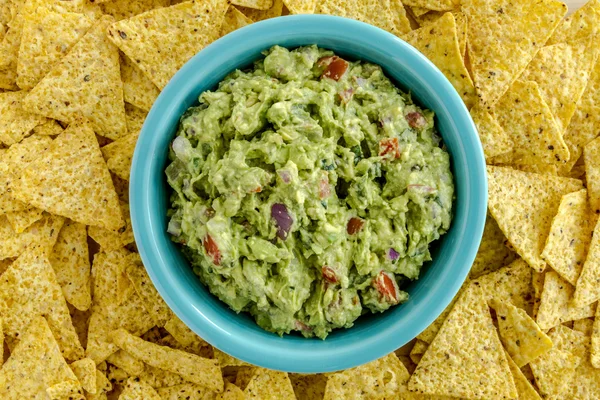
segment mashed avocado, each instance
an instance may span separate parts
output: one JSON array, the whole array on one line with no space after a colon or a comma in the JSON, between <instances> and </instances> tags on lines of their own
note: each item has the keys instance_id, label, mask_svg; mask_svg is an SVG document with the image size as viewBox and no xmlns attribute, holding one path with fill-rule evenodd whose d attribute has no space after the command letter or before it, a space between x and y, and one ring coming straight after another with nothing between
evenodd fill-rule
<instances>
[{"instance_id":1,"label":"mashed avocado","mask_svg":"<svg viewBox=\"0 0 600 400\"><path fill-rule=\"evenodd\" d=\"M326 337L333 329L350 327L361 314L380 312L409 299L401 286L418 277L422 264L430 259L429 244L448 230L452 219L453 185L449 156L435 130L432 112L420 109L385 76L379 66L365 62L348 62L329 51L312 46L291 50L275 46L249 70L233 72L220 83L217 90L201 93L198 106L191 108L182 116L178 134L172 143L166 175L173 190L168 230L175 242L180 243L196 274L211 292L237 312L249 312L263 329L280 334L299 331L305 336Z\"/></svg>"}]
</instances>

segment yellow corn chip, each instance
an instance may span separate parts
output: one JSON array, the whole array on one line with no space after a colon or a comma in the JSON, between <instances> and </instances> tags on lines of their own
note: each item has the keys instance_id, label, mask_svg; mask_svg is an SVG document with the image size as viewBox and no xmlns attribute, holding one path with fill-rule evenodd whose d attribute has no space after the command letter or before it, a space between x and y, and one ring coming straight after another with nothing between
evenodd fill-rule
<instances>
[{"instance_id":1,"label":"yellow corn chip","mask_svg":"<svg viewBox=\"0 0 600 400\"><path fill-rule=\"evenodd\" d=\"M459 48L458 35L455 19L452 13L447 13L436 21L429 25L411 32L403 37L407 42L416 48L435 64L448 79L460 95L468 108L472 107L475 103L475 92L473 83L465 66L463 58Z\"/></svg>"},{"instance_id":2,"label":"yellow corn chip","mask_svg":"<svg viewBox=\"0 0 600 400\"><path fill-rule=\"evenodd\" d=\"M139 131L138 131L105 146L101 149L110 171L125 180L129 180L131 165L134 152L138 137L139 137Z\"/></svg>"},{"instance_id":3,"label":"yellow corn chip","mask_svg":"<svg viewBox=\"0 0 600 400\"><path fill-rule=\"evenodd\" d=\"M117 21L124 19L130 18L136 15L158 8L166 7L170 5L169 0L110 0L99 5L104 14L110 15Z\"/></svg>"},{"instance_id":4,"label":"yellow corn chip","mask_svg":"<svg viewBox=\"0 0 600 400\"><path fill-rule=\"evenodd\" d=\"M488 214L487 216L483 234L477 254L470 271L469 277L473 279L491 272L493 272L513 262L517 257L515 253L505 245L506 238L500 229L492 216Z\"/></svg>"},{"instance_id":5,"label":"yellow corn chip","mask_svg":"<svg viewBox=\"0 0 600 400\"><path fill-rule=\"evenodd\" d=\"M564 43L594 36L597 33L600 22L600 2L597 0L591 0L573 14L564 19L562 23L558 27L548 42L549 45L560 43Z\"/></svg>"},{"instance_id":6,"label":"yellow corn chip","mask_svg":"<svg viewBox=\"0 0 600 400\"><path fill-rule=\"evenodd\" d=\"M395 28L389 32L398 36L408 33L412 30L411 23L408 18L406 11L403 4L401 0L390 0L391 11L392 21Z\"/></svg>"},{"instance_id":7,"label":"yellow corn chip","mask_svg":"<svg viewBox=\"0 0 600 400\"><path fill-rule=\"evenodd\" d=\"M42 218L43 211L39 209L35 208L30 208L21 211L11 212L6 214L7 219L15 233L20 234L26 229L34 223L38 221Z\"/></svg>"},{"instance_id":8,"label":"yellow corn chip","mask_svg":"<svg viewBox=\"0 0 600 400\"><path fill-rule=\"evenodd\" d=\"M82 387L88 392L92 394L95 394L97 390L96 373L96 365L92 359L86 358L70 363L70 367L76 376Z\"/></svg>"},{"instance_id":9,"label":"yellow corn chip","mask_svg":"<svg viewBox=\"0 0 600 400\"><path fill-rule=\"evenodd\" d=\"M9 146L19 142L25 138L35 127L46 122L47 118L28 112L23 109L23 100L28 93L22 91L18 92L10 92L0 93L0 141Z\"/></svg>"},{"instance_id":10,"label":"yellow corn chip","mask_svg":"<svg viewBox=\"0 0 600 400\"><path fill-rule=\"evenodd\" d=\"M324 396L327 380L327 376L324 374L306 374L308 375L290 373L289 376L291 382L297 399L316 400L322 400Z\"/></svg>"},{"instance_id":11,"label":"yellow corn chip","mask_svg":"<svg viewBox=\"0 0 600 400\"><path fill-rule=\"evenodd\" d=\"M77 381L76 377L63 358L58 345L44 317L35 315L20 336L20 341L12 351L11 356L0 370L0 398L8 400L13 399L17 400L26 399L41 399L46 398L46 388L67 381Z\"/></svg>"},{"instance_id":12,"label":"yellow corn chip","mask_svg":"<svg viewBox=\"0 0 600 400\"><path fill-rule=\"evenodd\" d=\"M167 387L159 388L156 390L161 399L166 400L188 399L191 400L203 400L210 392L203 388L197 385L190 383L178 385Z\"/></svg>"},{"instance_id":13,"label":"yellow corn chip","mask_svg":"<svg viewBox=\"0 0 600 400\"><path fill-rule=\"evenodd\" d=\"M316 0L284 0L284 4L288 9L291 14L313 14L315 11L317 3Z\"/></svg>"},{"instance_id":14,"label":"yellow corn chip","mask_svg":"<svg viewBox=\"0 0 600 400\"><path fill-rule=\"evenodd\" d=\"M521 172L509 168L488 166L489 194L489 210L517 253L533 268L540 273L545 267L545 263L540 256L551 228L552 219L558 210L562 196L583 188L580 180Z\"/></svg>"},{"instance_id":15,"label":"yellow corn chip","mask_svg":"<svg viewBox=\"0 0 600 400\"><path fill-rule=\"evenodd\" d=\"M488 160L493 157L503 154L511 152L513 147L513 143L510 137L506 133L495 118L491 114L480 107L473 107L470 111L471 116L478 130L479 136L481 140L485 156Z\"/></svg>"},{"instance_id":16,"label":"yellow corn chip","mask_svg":"<svg viewBox=\"0 0 600 400\"><path fill-rule=\"evenodd\" d=\"M109 381L120 386L124 385L130 376L127 372L113 365L109 364L107 368L107 376Z\"/></svg>"},{"instance_id":17,"label":"yellow corn chip","mask_svg":"<svg viewBox=\"0 0 600 400\"><path fill-rule=\"evenodd\" d=\"M516 398L517 394L506 356L492 320L483 291L476 286L470 286L455 304L439 332L425 353L408 383L409 390L425 394L473 398ZM480 383L483 378L486 384Z\"/></svg>"},{"instance_id":18,"label":"yellow corn chip","mask_svg":"<svg viewBox=\"0 0 600 400\"><path fill-rule=\"evenodd\" d=\"M443 11L449 11L455 8L459 5L459 1L455 0L405 0L402 2L412 8L416 7L428 10Z\"/></svg>"},{"instance_id":19,"label":"yellow corn chip","mask_svg":"<svg viewBox=\"0 0 600 400\"><path fill-rule=\"evenodd\" d=\"M46 392L50 400L86 400L83 390L80 383L76 380L67 380L51 386L46 389Z\"/></svg>"},{"instance_id":20,"label":"yellow corn chip","mask_svg":"<svg viewBox=\"0 0 600 400\"><path fill-rule=\"evenodd\" d=\"M508 354L507 357L508 363L514 380L518 395L518 400L542 400L538 393L531 383L511 358Z\"/></svg>"},{"instance_id":21,"label":"yellow corn chip","mask_svg":"<svg viewBox=\"0 0 600 400\"><path fill-rule=\"evenodd\" d=\"M597 307L591 338L591 361L592 365L596 368L600 368L600 307Z\"/></svg>"},{"instance_id":22,"label":"yellow corn chip","mask_svg":"<svg viewBox=\"0 0 600 400\"><path fill-rule=\"evenodd\" d=\"M146 364L144 371L139 377L146 382L155 389L165 387L170 387L182 385L189 383L182 377L178 374L157 368L147 365Z\"/></svg>"},{"instance_id":23,"label":"yellow corn chip","mask_svg":"<svg viewBox=\"0 0 600 400\"><path fill-rule=\"evenodd\" d=\"M215 400L245 400L246 398L244 392L238 387L236 385L229 382L225 382L225 387L223 393L218 393Z\"/></svg>"},{"instance_id":24,"label":"yellow corn chip","mask_svg":"<svg viewBox=\"0 0 600 400\"><path fill-rule=\"evenodd\" d=\"M164 327L175 339L178 342L183 346L197 350L198 349L207 346L207 343L201 338L197 335L188 327L175 315L171 314L170 320L166 323Z\"/></svg>"},{"instance_id":25,"label":"yellow corn chip","mask_svg":"<svg viewBox=\"0 0 600 400\"><path fill-rule=\"evenodd\" d=\"M64 131L61 125L55 120L49 120L49 121L40 125L36 126L33 130L33 135L46 136L56 136L60 134Z\"/></svg>"},{"instance_id":26,"label":"yellow corn chip","mask_svg":"<svg viewBox=\"0 0 600 400\"><path fill-rule=\"evenodd\" d=\"M71 124L68 129L54 140L46 152L40 155L22 171L20 178L15 182L13 194L17 199L56 214L65 216L86 225L96 225L109 229L116 230L123 226L123 221L118 204L118 199L107 168L100 151L97 141L91 128L87 122L80 120Z\"/></svg>"},{"instance_id":27,"label":"yellow corn chip","mask_svg":"<svg viewBox=\"0 0 600 400\"><path fill-rule=\"evenodd\" d=\"M293 389L291 382L286 372L276 371L260 368L256 368L253 376L244 390L245 398L248 399L273 400L292 400L296 398ZM325 396L324 400L328 398Z\"/></svg>"},{"instance_id":28,"label":"yellow corn chip","mask_svg":"<svg viewBox=\"0 0 600 400\"><path fill-rule=\"evenodd\" d=\"M11 22L6 33L3 37L0 43L0 88L8 90L17 90L19 89L16 83L17 75L17 61L20 41L22 22L21 12Z\"/></svg>"},{"instance_id":29,"label":"yellow corn chip","mask_svg":"<svg viewBox=\"0 0 600 400\"><path fill-rule=\"evenodd\" d=\"M510 166L513 168L525 172L550 175L555 176L563 176L559 173L561 168L556 165L552 164L541 163L539 164L514 164Z\"/></svg>"},{"instance_id":30,"label":"yellow corn chip","mask_svg":"<svg viewBox=\"0 0 600 400\"><path fill-rule=\"evenodd\" d=\"M161 400L161 398L155 390L149 385L141 379L136 377L137 378L129 378L126 383L125 387L122 393L120 394L119 399L124 400Z\"/></svg>"},{"instance_id":31,"label":"yellow corn chip","mask_svg":"<svg viewBox=\"0 0 600 400\"><path fill-rule=\"evenodd\" d=\"M581 319L574 321L573 322L573 330L583 333L586 336L592 336L593 332L593 327L594 319L590 318L583 318L585 319Z\"/></svg>"},{"instance_id":32,"label":"yellow corn chip","mask_svg":"<svg viewBox=\"0 0 600 400\"><path fill-rule=\"evenodd\" d=\"M530 364L538 387L541 394L549 397L556 398L565 392L570 380L574 377L575 371L582 359L567 351L560 350L553 347L550 351L535 360Z\"/></svg>"},{"instance_id":33,"label":"yellow corn chip","mask_svg":"<svg viewBox=\"0 0 600 400\"><path fill-rule=\"evenodd\" d=\"M23 101L23 106L26 110L66 122L77 122L80 114L88 118L95 132L111 139L116 139L126 134L124 105L119 63L119 55L116 47L106 38L105 30L113 21L112 17L106 16L101 18L71 50L32 90Z\"/></svg>"},{"instance_id":34,"label":"yellow corn chip","mask_svg":"<svg viewBox=\"0 0 600 400\"><path fill-rule=\"evenodd\" d=\"M156 326L162 327L169 321L171 314L170 310L154 286L148 275L144 266L139 259L137 261L129 263L126 270L127 275L131 281L137 293L143 300L147 310L154 320Z\"/></svg>"},{"instance_id":35,"label":"yellow corn chip","mask_svg":"<svg viewBox=\"0 0 600 400\"><path fill-rule=\"evenodd\" d=\"M5 213L21 211L25 210L29 208L27 204L17 200L11 195L0 188L0 214L5 214Z\"/></svg>"},{"instance_id":36,"label":"yellow corn chip","mask_svg":"<svg viewBox=\"0 0 600 400\"><path fill-rule=\"evenodd\" d=\"M391 15L391 4L390 0L376 1L373 0L363 1L325 0L317 4L316 13L334 15L354 19L371 24L387 31L392 32L395 28L394 22Z\"/></svg>"},{"instance_id":37,"label":"yellow corn chip","mask_svg":"<svg viewBox=\"0 0 600 400\"><path fill-rule=\"evenodd\" d=\"M106 252L100 252L95 254L92 267L93 291L93 297L94 305L99 305L106 306L112 304L120 305L130 296L134 289L126 275L126 269L131 262L130 252L123 248Z\"/></svg>"},{"instance_id":38,"label":"yellow corn chip","mask_svg":"<svg viewBox=\"0 0 600 400\"><path fill-rule=\"evenodd\" d=\"M563 196L557 214L553 220L549 236L541 256L552 268L571 284L575 285L580 274L585 258L587 248L591 239L592 227L590 221L590 214L587 201L587 193L585 189L580 191L571 193Z\"/></svg>"},{"instance_id":39,"label":"yellow corn chip","mask_svg":"<svg viewBox=\"0 0 600 400\"><path fill-rule=\"evenodd\" d=\"M594 316L596 304L589 304L579 307L575 305L571 302L575 288L553 271L548 271L545 275L544 282L544 286L541 298L540 305L536 318L537 322L541 329L546 330L565 322Z\"/></svg>"},{"instance_id":40,"label":"yellow corn chip","mask_svg":"<svg viewBox=\"0 0 600 400\"><path fill-rule=\"evenodd\" d=\"M233 0L230 2L236 6L239 6L259 10L266 10L270 9L273 5L273 0Z\"/></svg>"},{"instance_id":41,"label":"yellow corn chip","mask_svg":"<svg viewBox=\"0 0 600 400\"><path fill-rule=\"evenodd\" d=\"M126 371L128 375L133 376L140 376L143 372L145 368L144 363L122 350L118 350L118 351L112 354L108 357L106 361Z\"/></svg>"},{"instance_id":42,"label":"yellow corn chip","mask_svg":"<svg viewBox=\"0 0 600 400\"><path fill-rule=\"evenodd\" d=\"M418 365L423 355L427 349L429 344L423 341L418 339L411 351L409 356L413 363L417 365Z\"/></svg>"},{"instance_id":43,"label":"yellow corn chip","mask_svg":"<svg viewBox=\"0 0 600 400\"><path fill-rule=\"evenodd\" d=\"M5 215L0 218L0 259L19 257L30 244L43 247L44 251L50 252L56 241L60 230L64 222L62 217L53 216L45 213L41 219L29 227L23 232L18 234L13 231Z\"/></svg>"},{"instance_id":44,"label":"yellow corn chip","mask_svg":"<svg viewBox=\"0 0 600 400\"><path fill-rule=\"evenodd\" d=\"M104 373L97 369L96 372L96 394L87 393L87 400L107 400L107 396L106 393L111 391L114 388Z\"/></svg>"},{"instance_id":45,"label":"yellow corn chip","mask_svg":"<svg viewBox=\"0 0 600 400\"><path fill-rule=\"evenodd\" d=\"M600 137L586 144L584 150L585 172L590 206L593 213L600 214Z\"/></svg>"},{"instance_id":46,"label":"yellow corn chip","mask_svg":"<svg viewBox=\"0 0 600 400\"><path fill-rule=\"evenodd\" d=\"M592 42L591 38L585 38L571 44L562 43L542 48L532 60L520 79L535 81L538 85L544 100L549 107L560 132L564 132L573 117L577 104L583 93L588 81L592 64L595 60L595 53L591 46Z\"/></svg>"},{"instance_id":47,"label":"yellow corn chip","mask_svg":"<svg viewBox=\"0 0 600 400\"><path fill-rule=\"evenodd\" d=\"M92 21L84 14L63 12L63 13L54 12L44 7L39 7L30 18L26 18L20 43L19 56L17 64L17 83L23 90L30 90L52 69L55 64L67 54L74 44L81 39L92 25Z\"/></svg>"},{"instance_id":48,"label":"yellow corn chip","mask_svg":"<svg viewBox=\"0 0 600 400\"><path fill-rule=\"evenodd\" d=\"M149 111L160 92L158 88L144 74L126 55L122 54L121 57L121 76L123 83L123 88L124 100L129 103L146 111ZM136 131L129 131L130 135ZM230 7L232 10L234 7Z\"/></svg>"},{"instance_id":49,"label":"yellow corn chip","mask_svg":"<svg viewBox=\"0 0 600 400\"><path fill-rule=\"evenodd\" d=\"M513 82L522 72L552 34L567 11L566 5L556 0L544 0L533 2L526 0L462 0L462 10L468 18L468 37L469 57L475 85L481 104L491 106L506 92Z\"/></svg>"},{"instance_id":50,"label":"yellow corn chip","mask_svg":"<svg viewBox=\"0 0 600 400\"><path fill-rule=\"evenodd\" d=\"M430 20L432 18L438 19L444 12L437 11L433 11L423 7L411 6L410 5L410 9L417 22L422 26L423 26L422 22Z\"/></svg>"},{"instance_id":51,"label":"yellow corn chip","mask_svg":"<svg viewBox=\"0 0 600 400\"><path fill-rule=\"evenodd\" d=\"M66 220L58 236L58 238L49 258L51 264L56 274L57 280L61 287L66 300L79 310L84 311L88 309L91 305L90 267L88 249L86 229L85 225L70 220Z\"/></svg>"},{"instance_id":52,"label":"yellow corn chip","mask_svg":"<svg viewBox=\"0 0 600 400\"><path fill-rule=\"evenodd\" d=\"M557 164L563 164L569 160L569 151L562 137L562 132L556 123L550 109L543 99L542 94L536 82L519 79L512 84L510 88L498 102L494 108L497 119L499 123L514 143L512 157L515 164L538 164L542 163Z\"/></svg>"},{"instance_id":53,"label":"yellow corn chip","mask_svg":"<svg viewBox=\"0 0 600 400\"><path fill-rule=\"evenodd\" d=\"M539 307L541 300L541 295L543 291L544 280L545 276L545 272L540 273L533 270L532 277L532 282L534 300L532 313L531 316L537 320L537 315Z\"/></svg>"},{"instance_id":54,"label":"yellow corn chip","mask_svg":"<svg viewBox=\"0 0 600 400\"><path fill-rule=\"evenodd\" d=\"M251 365L243 361L237 359L215 348L214 349L214 357L219 363L221 367L222 368L230 366L248 366Z\"/></svg>"},{"instance_id":55,"label":"yellow corn chip","mask_svg":"<svg viewBox=\"0 0 600 400\"><path fill-rule=\"evenodd\" d=\"M116 250L129 244L134 242L134 238L130 219L129 206L127 203L121 202L120 206L125 224L125 226L116 231L109 230L95 226L90 226L88 229L88 233L91 238L98 243L103 251L111 251Z\"/></svg>"},{"instance_id":56,"label":"yellow corn chip","mask_svg":"<svg viewBox=\"0 0 600 400\"><path fill-rule=\"evenodd\" d=\"M208 0L203 2L189 1L174 6L152 10L129 19L120 21L109 27L108 36L131 60L135 60L138 66L155 85L162 89L176 72L193 56L203 48L218 37L228 4L225 0Z\"/></svg>"},{"instance_id":57,"label":"yellow corn chip","mask_svg":"<svg viewBox=\"0 0 600 400\"><path fill-rule=\"evenodd\" d=\"M187 380L211 390L221 390L223 387L223 382L218 362L215 360L206 359L192 354L147 342L129 333L123 329L119 329L110 334L112 341L120 348L149 365L169 371L180 375Z\"/></svg>"},{"instance_id":58,"label":"yellow corn chip","mask_svg":"<svg viewBox=\"0 0 600 400\"><path fill-rule=\"evenodd\" d=\"M42 248L31 247L14 262L0 278L0 316L3 321L5 334L13 338L22 335L30 321L37 315L45 315L65 357L70 360L75 360L83 357L83 350L77 336L65 301L53 270Z\"/></svg>"},{"instance_id":59,"label":"yellow corn chip","mask_svg":"<svg viewBox=\"0 0 600 400\"><path fill-rule=\"evenodd\" d=\"M496 312L500 337L505 349L519 368L527 364L552 348L552 342L548 336L542 332L536 323L524 310L517 308L509 303L493 300L489 303Z\"/></svg>"},{"instance_id":60,"label":"yellow corn chip","mask_svg":"<svg viewBox=\"0 0 600 400\"><path fill-rule=\"evenodd\" d=\"M278 17L282 15L283 7L283 0L273 0L273 6L267 10L256 10L251 8L243 7L237 7L241 12L253 21L256 22L272 18Z\"/></svg>"},{"instance_id":61,"label":"yellow corn chip","mask_svg":"<svg viewBox=\"0 0 600 400\"><path fill-rule=\"evenodd\" d=\"M240 10L233 6L229 6L229 7L225 15L223 23L221 29L221 37L236 30L252 23L253 21L241 12Z\"/></svg>"},{"instance_id":62,"label":"yellow corn chip","mask_svg":"<svg viewBox=\"0 0 600 400\"><path fill-rule=\"evenodd\" d=\"M600 299L600 220L598 220L594 229L593 236L589 248L588 253L576 285L573 301L574 305L581 307L588 305Z\"/></svg>"}]
</instances>

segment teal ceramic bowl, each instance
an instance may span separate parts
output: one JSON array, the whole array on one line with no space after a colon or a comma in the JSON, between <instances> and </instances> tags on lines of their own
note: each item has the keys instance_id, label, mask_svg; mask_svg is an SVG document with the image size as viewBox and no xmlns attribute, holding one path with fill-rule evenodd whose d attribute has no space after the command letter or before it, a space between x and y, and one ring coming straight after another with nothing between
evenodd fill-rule
<instances>
[{"instance_id":1,"label":"teal ceramic bowl","mask_svg":"<svg viewBox=\"0 0 600 400\"><path fill-rule=\"evenodd\" d=\"M152 281L168 305L191 329L215 347L237 358L266 368L303 373L327 372L354 367L383 356L405 344L415 337L437 318L457 292L467 275L479 245L486 216L487 186L484 157L476 129L460 97L440 71L415 49L395 36L370 25L343 18L318 15L302 15L276 18L247 26L216 41L194 57L176 74L157 99L144 125L135 150L130 181L130 199L132 223L138 248ZM191 106L195 104L200 93L213 88L232 70L249 66L260 57L262 51L276 44L289 48L311 44L330 49L345 58L366 60L381 65L386 73L401 88L412 93L415 101L424 107L435 111L437 127L451 155L456 191L453 222L450 230L435 246L432 260L422 271L421 278L406 288L410 295L410 300L381 314L362 316L352 328L333 332L326 340L310 339L295 335L280 336L262 330L249 315L235 313L208 291L197 278L176 244L171 242L167 233L169 194L164 172L168 159L169 145L176 133L180 116Z\"/></svg>"}]
</instances>

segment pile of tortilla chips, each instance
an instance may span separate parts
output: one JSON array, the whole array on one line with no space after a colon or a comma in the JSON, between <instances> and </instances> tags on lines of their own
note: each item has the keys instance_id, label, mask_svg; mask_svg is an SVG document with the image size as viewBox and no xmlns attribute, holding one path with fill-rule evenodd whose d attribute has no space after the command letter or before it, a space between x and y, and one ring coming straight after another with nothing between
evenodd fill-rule
<instances>
[{"instance_id":1,"label":"pile of tortilla chips","mask_svg":"<svg viewBox=\"0 0 600 400\"><path fill-rule=\"evenodd\" d=\"M191 0L0 0L0 352L0 399L453 399L600 399L600 222L600 67L600 0L593 0L566 19L567 6L555 0L403 0L234 0ZM482 242L467 282L441 316L412 342L385 357L359 367L330 374L303 375L267 370L244 363L212 347L189 329L171 312L150 281L136 248L129 218L128 183L132 156L143 121L162 88L188 59L219 37L251 23L283 14L328 13L369 22L406 40L438 66L459 93L478 128L488 165L489 211Z\"/></svg>"}]
</instances>

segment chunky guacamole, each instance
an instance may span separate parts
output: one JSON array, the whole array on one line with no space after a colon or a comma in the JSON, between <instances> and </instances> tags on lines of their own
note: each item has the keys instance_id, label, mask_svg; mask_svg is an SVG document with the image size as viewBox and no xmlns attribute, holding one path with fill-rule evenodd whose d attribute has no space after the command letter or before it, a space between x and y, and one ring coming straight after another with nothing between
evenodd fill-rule
<instances>
[{"instance_id":1,"label":"chunky guacamole","mask_svg":"<svg viewBox=\"0 0 600 400\"><path fill-rule=\"evenodd\" d=\"M198 107L192 107L182 116L179 131L172 143L166 175L173 190L168 231L175 242L180 243L195 272L210 291L237 312L249 312L263 329L280 334L299 331L305 336L326 337L333 329L350 327L361 314L381 312L408 299L402 285L417 278L424 262L430 260L429 244L450 229L454 189L449 156L435 130L432 111L420 109L385 76L379 66L365 62L349 62L324 49L311 46L290 50L275 46L249 70L233 72L220 83L217 90L201 93Z\"/></svg>"}]
</instances>

